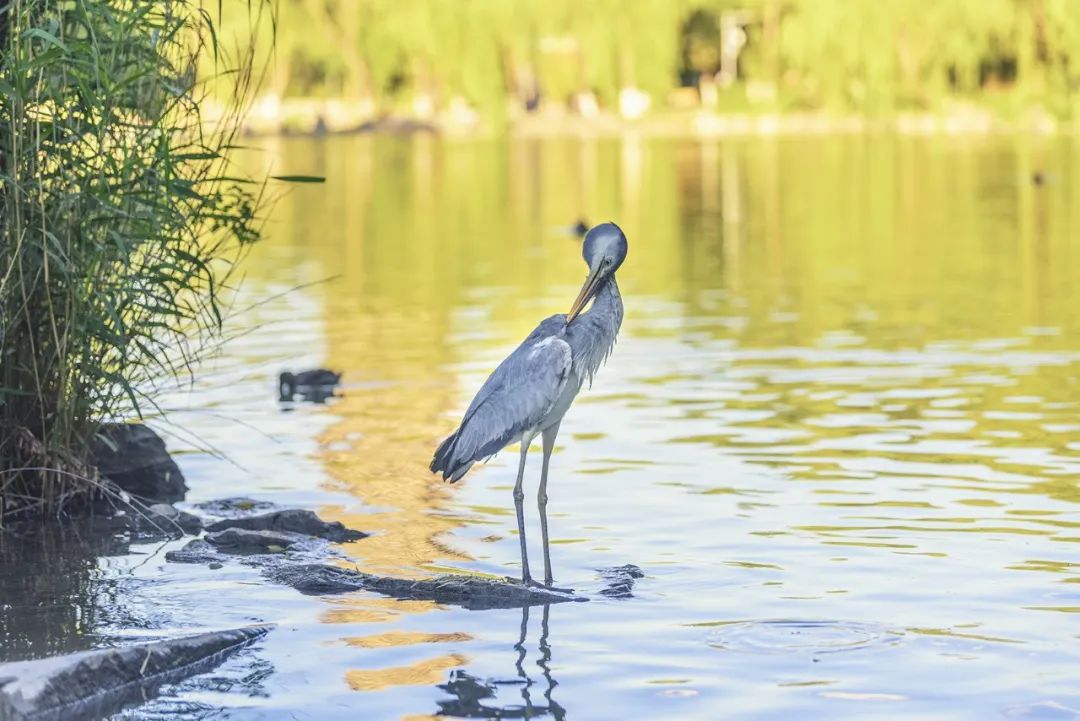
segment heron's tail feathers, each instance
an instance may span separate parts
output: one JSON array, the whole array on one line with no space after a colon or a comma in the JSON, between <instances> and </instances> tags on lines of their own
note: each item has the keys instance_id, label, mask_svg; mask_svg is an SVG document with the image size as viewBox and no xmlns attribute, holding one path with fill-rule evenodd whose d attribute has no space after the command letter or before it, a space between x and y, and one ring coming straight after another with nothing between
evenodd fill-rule
<instances>
[{"instance_id":1,"label":"heron's tail feathers","mask_svg":"<svg viewBox=\"0 0 1080 721\"><path fill-rule=\"evenodd\" d=\"M455 459L454 453L460 432L460 428L444 440L436 450L429 468L434 473L441 473L444 479L452 483L457 481L467 473L475 461L468 459Z\"/></svg>"}]
</instances>

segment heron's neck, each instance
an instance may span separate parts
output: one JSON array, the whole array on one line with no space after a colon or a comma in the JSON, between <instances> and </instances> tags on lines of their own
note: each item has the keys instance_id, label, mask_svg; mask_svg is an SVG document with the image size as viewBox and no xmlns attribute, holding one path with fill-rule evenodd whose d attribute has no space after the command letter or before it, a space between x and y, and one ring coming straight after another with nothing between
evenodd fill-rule
<instances>
[{"instance_id":1,"label":"heron's neck","mask_svg":"<svg viewBox=\"0 0 1080 721\"><path fill-rule=\"evenodd\" d=\"M597 293L590 309L586 314L593 315L596 319L605 321L605 325L611 326L611 341L614 342L614 337L618 332L623 316L623 304L614 274L611 275Z\"/></svg>"},{"instance_id":2,"label":"heron's neck","mask_svg":"<svg viewBox=\"0 0 1080 721\"><path fill-rule=\"evenodd\" d=\"M581 380L587 379L591 382L593 376L613 348L623 317L623 304L615 278L613 276L606 280L594 297L591 307L568 326L568 335L578 373Z\"/></svg>"}]
</instances>

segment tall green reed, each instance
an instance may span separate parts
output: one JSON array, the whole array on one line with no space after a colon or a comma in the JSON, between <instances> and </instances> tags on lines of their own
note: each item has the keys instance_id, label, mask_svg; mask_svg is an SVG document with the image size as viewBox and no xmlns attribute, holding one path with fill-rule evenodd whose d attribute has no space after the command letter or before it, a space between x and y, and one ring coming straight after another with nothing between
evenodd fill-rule
<instances>
[{"instance_id":1,"label":"tall green reed","mask_svg":"<svg viewBox=\"0 0 1080 721\"><path fill-rule=\"evenodd\" d=\"M228 158L240 117L258 80L252 51L227 48L214 26L221 6L209 10L196 0L0 0L0 373L0 518L28 510L55 511L100 486L86 458L100 422L138 415L151 406L160 380L192 373L194 362L220 331L227 292L245 248L257 239L262 186L231 170ZM205 86L228 82L233 102L208 118ZM252 24L270 22L268 7L259 0L246 2Z\"/></svg>"}]
</instances>

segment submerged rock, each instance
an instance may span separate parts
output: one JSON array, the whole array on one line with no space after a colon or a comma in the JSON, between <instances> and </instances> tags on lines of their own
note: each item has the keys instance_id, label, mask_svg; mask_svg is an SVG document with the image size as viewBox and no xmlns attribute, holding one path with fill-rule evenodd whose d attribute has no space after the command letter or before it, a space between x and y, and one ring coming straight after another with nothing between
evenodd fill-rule
<instances>
[{"instance_id":1,"label":"submerged rock","mask_svg":"<svg viewBox=\"0 0 1080 721\"><path fill-rule=\"evenodd\" d=\"M323 564L288 564L267 569L266 576L272 580L290 586L308 595L324 595L357 590L367 590L403 600L426 600L455 605L474 610L509 608L588 600L571 592L526 585L510 579L494 579L474 576L450 575L429 579L418 580L378 576L357 571Z\"/></svg>"},{"instance_id":2,"label":"submerged rock","mask_svg":"<svg viewBox=\"0 0 1080 721\"><path fill-rule=\"evenodd\" d=\"M207 671L221 663L226 657L265 635L272 626L260 625L162 641L88 651L45 659L0 664L0 719L7 721L80 721L110 716L126 706L142 703L155 694L160 686Z\"/></svg>"},{"instance_id":3,"label":"submerged rock","mask_svg":"<svg viewBox=\"0 0 1080 721\"><path fill-rule=\"evenodd\" d=\"M77 529L100 536L108 536L128 544L136 542L158 541L166 539L178 539L188 535L198 534L202 529L202 522L197 516L180 510L169 504L155 504L148 507L132 504L119 510L111 506L100 513L92 513L78 519L70 519L61 531L70 530L73 536L78 536Z\"/></svg>"},{"instance_id":4,"label":"submerged rock","mask_svg":"<svg viewBox=\"0 0 1080 721\"><path fill-rule=\"evenodd\" d=\"M237 528L227 528L220 531L209 533L205 539L209 544L226 553L239 554L252 554L279 553L293 545L299 540L292 534L258 530L249 530Z\"/></svg>"},{"instance_id":5,"label":"submerged rock","mask_svg":"<svg viewBox=\"0 0 1080 721\"><path fill-rule=\"evenodd\" d=\"M276 504L266 501L262 501L246 497L234 497L215 500L195 504L195 508L206 514L217 517L234 518L250 515L279 508Z\"/></svg>"},{"instance_id":6,"label":"submerged rock","mask_svg":"<svg viewBox=\"0 0 1080 721\"><path fill-rule=\"evenodd\" d=\"M364 538L369 534L344 527L341 523L324 521L311 511L289 509L256 515L240 516L215 522L207 526L208 535L203 539L192 540L184 548L166 553L166 560L179 563L221 563L239 556L246 556L241 561L247 565L260 567L278 563L307 563L341 555L332 546L331 541L346 541ZM234 507L249 508L260 504L250 499L231 499L214 507L218 510Z\"/></svg>"},{"instance_id":7,"label":"submerged rock","mask_svg":"<svg viewBox=\"0 0 1080 721\"><path fill-rule=\"evenodd\" d=\"M213 545L202 539L196 539L185 545L182 549L166 552L165 557L166 561L175 563L204 564L220 563L222 555Z\"/></svg>"},{"instance_id":8,"label":"submerged rock","mask_svg":"<svg viewBox=\"0 0 1080 721\"><path fill-rule=\"evenodd\" d=\"M260 569L265 578L291 587L307 595L325 595L364 590L400 599L427 600L474 609L514 608L586 600L570 591L521 584L515 580L461 575L451 575L419 580L375 575L323 563L329 558L342 555L330 543L365 538L368 534L348 528L337 522L326 522L310 511L290 509L255 515L243 515L209 524L207 538L190 541L184 548L166 553L166 561L219 566L229 560ZM216 506L216 510L226 510L239 502L249 508L257 502L246 499L231 499ZM625 566L618 578L641 576L640 568Z\"/></svg>"},{"instance_id":9,"label":"submerged rock","mask_svg":"<svg viewBox=\"0 0 1080 721\"><path fill-rule=\"evenodd\" d=\"M116 519L131 532L133 538L137 540L151 540L169 538L178 538L199 533L202 529L202 522L197 516L180 510L169 504L155 504L143 510L132 509Z\"/></svg>"},{"instance_id":10,"label":"submerged rock","mask_svg":"<svg viewBox=\"0 0 1080 721\"><path fill-rule=\"evenodd\" d=\"M182 500L188 488L178 466L166 450L164 442L153 430L143 424L110 423L102 425L97 434L97 440L91 451L91 461L103 475L129 494L146 500L170 502Z\"/></svg>"},{"instance_id":11,"label":"submerged rock","mask_svg":"<svg viewBox=\"0 0 1080 721\"><path fill-rule=\"evenodd\" d=\"M339 542L353 541L367 537L367 533L347 528L339 522L325 522L310 510L289 509L253 516L222 520L208 526L208 531L220 531L231 528L258 531L292 532Z\"/></svg>"},{"instance_id":12,"label":"submerged rock","mask_svg":"<svg viewBox=\"0 0 1080 721\"><path fill-rule=\"evenodd\" d=\"M154 504L147 509L147 514L151 520L156 522L160 518L188 534L197 534L202 530L203 526L201 519L193 514L180 510L169 504Z\"/></svg>"},{"instance_id":13,"label":"submerged rock","mask_svg":"<svg viewBox=\"0 0 1080 721\"><path fill-rule=\"evenodd\" d=\"M632 598L635 580L643 578L645 574L638 566L631 564L621 566L597 570L601 577L605 581L605 585L599 593L609 598L624 599Z\"/></svg>"}]
</instances>

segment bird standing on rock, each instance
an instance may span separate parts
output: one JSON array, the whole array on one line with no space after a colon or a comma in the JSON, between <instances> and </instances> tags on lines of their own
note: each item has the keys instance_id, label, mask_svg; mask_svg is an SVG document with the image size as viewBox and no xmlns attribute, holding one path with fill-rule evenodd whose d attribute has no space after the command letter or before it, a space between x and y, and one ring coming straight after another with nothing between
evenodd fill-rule
<instances>
[{"instance_id":1,"label":"bird standing on rock","mask_svg":"<svg viewBox=\"0 0 1080 721\"><path fill-rule=\"evenodd\" d=\"M617 224L607 222L590 229L584 238L582 254L590 272L568 314L556 314L544 320L490 375L467 409L458 429L442 442L435 453L429 469L454 483L466 474L475 462L489 458L514 441L522 444L514 496L520 545L523 584L532 584L528 563L523 510L523 479L528 448L537 435L542 435L543 457L538 499L545 567L544 585L551 587L552 582L546 510L549 461L562 419L586 380L590 382L613 348L623 317L623 304L614 275L627 256L628 240ZM592 308L582 311L591 300Z\"/></svg>"}]
</instances>

